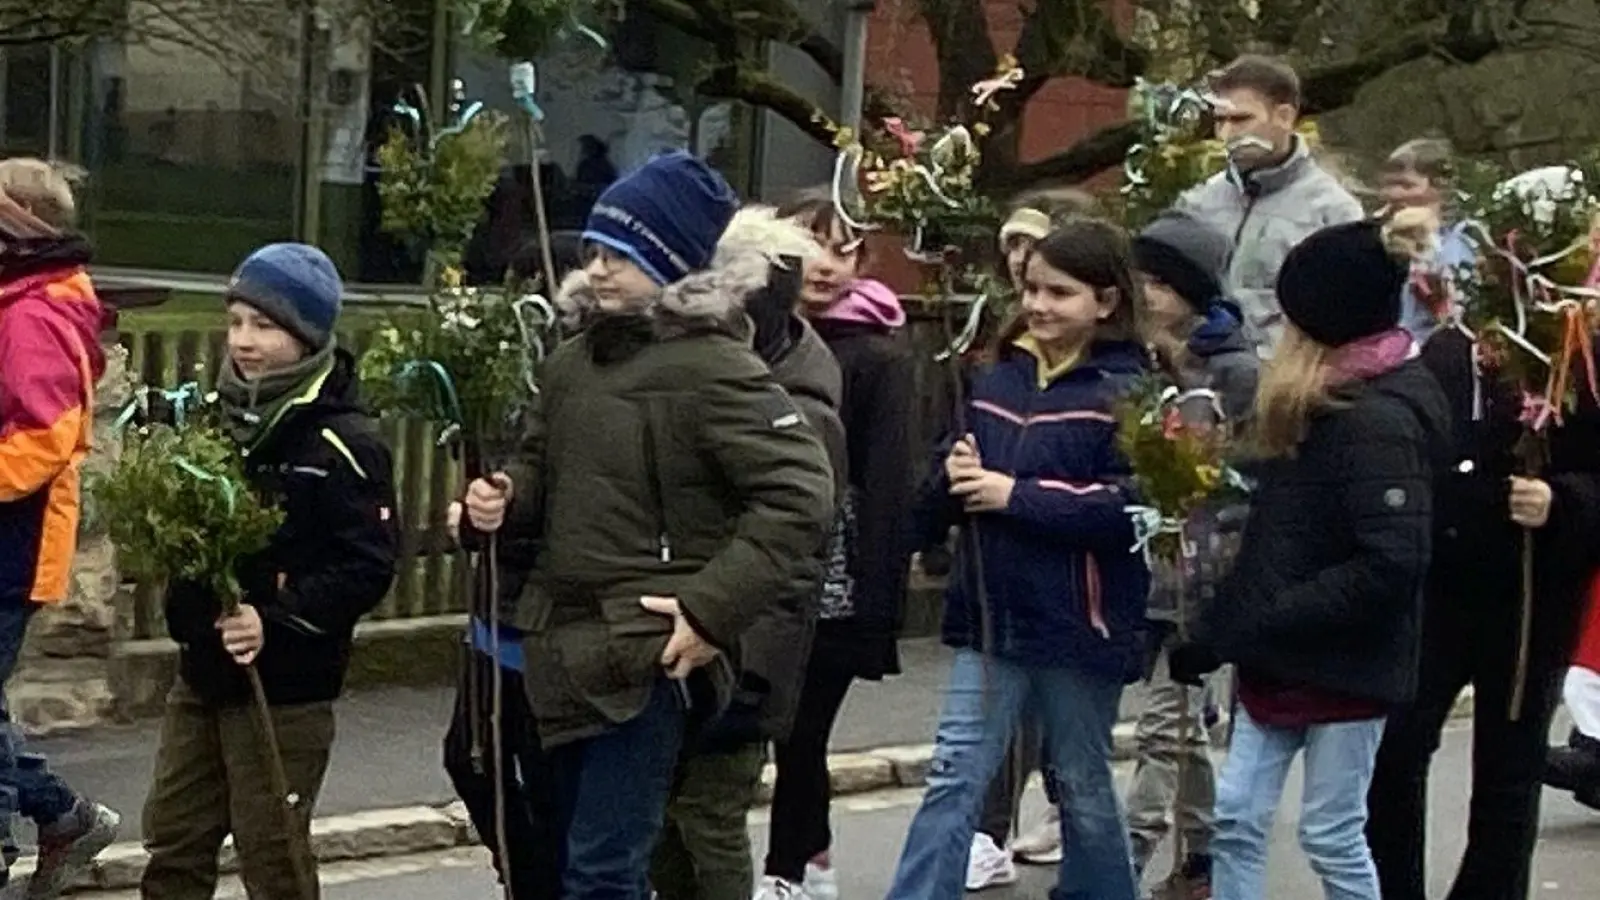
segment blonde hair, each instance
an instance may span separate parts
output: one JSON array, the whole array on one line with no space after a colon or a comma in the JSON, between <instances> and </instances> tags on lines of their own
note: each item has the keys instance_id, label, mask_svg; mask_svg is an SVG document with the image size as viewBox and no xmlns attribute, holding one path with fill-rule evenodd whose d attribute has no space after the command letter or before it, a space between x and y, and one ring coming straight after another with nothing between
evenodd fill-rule
<instances>
[{"instance_id":1,"label":"blonde hair","mask_svg":"<svg viewBox=\"0 0 1600 900\"><path fill-rule=\"evenodd\" d=\"M1315 413L1337 406L1340 402L1332 390L1336 383L1330 363L1336 350L1311 338L1291 321L1286 324L1282 341L1262 371L1255 403L1253 448L1264 457L1293 457L1304 438ZM1440 223L1432 211L1415 206L1400 210L1379 225L1379 236L1390 257L1409 266L1432 255Z\"/></svg>"},{"instance_id":2,"label":"blonde hair","mask_svg":"<svg viewBox=\"0 0 1600 900\"><path fill-rule=\"evenodd\" d=\"M49 226L59 229L69 228L75 223L77 211L73 188L83 178L83 171L75 166L29 157L0 160L0 192Z\"/></svg>"}]
</instances>

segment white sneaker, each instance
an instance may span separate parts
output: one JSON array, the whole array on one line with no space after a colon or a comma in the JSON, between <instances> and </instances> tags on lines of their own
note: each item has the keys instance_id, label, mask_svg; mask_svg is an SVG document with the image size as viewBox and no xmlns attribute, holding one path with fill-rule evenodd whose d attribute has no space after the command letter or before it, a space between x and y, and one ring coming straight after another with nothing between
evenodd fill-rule
<instances>
[{"instance_id":1,"label":"white sneaker","mask_svg":"<svg viewBox=\"0 0 1600 900\"><path fill-rule=\"evenodd\" d=\"M805 900L805 894L802 887L784 879L772 876L764 876L761 880L758 888L754 895L754 900Z\"/></svg>"},{"instance_id":2,"label":"white sneaker","mask_svg":"<svg viewBox=\"0 0 1600 900\"><path fill-rule=\"evenodd\" d=\"M824 866L813 863L807 863L802 889L805 900L836 900L840 897L836 873L832 865Z\"/></svg>"},{"instance_id":3,"label":"white sneaker","mask_svg":"<svg viewBox=\"0 0 1600 900\"><path fill-rule=\"evenodd\" d=\"M1061 831L1059 810L1052 806L1047 811L1046 815L1036 826L1014 840L1011 846L1012 852L1017 861L1027 864L1038 865L1052 865L1059 864L1063 857L1063 849L1061 843Z\"/></svg>"},{"instance_id":4,"label":"white sneaker","mask_svg":"<svg viewBox=\"0 0 1600 900\"><path fill-rule=\"evenodd\" d=\"M990 835L979 832L974 835L969 854L969 861L966 878L966 890L979 891L989 888L1015 883L1019 878L1010 854L999 847Z\"/></svg>"}]
</instances>

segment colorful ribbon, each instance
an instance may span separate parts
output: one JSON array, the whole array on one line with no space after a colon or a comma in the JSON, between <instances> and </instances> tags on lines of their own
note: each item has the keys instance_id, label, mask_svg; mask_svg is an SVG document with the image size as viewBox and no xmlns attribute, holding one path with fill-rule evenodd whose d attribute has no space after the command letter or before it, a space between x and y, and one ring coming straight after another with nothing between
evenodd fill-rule
<instances>
[{"instance_id":1,"label":"colorful ribbon","mask_svg":"<svg viewBox=\"0 0 1600 900\"><path fill-rule=\"evenodd\" d=\"M439 388L445 415L444 423L445 427L436 440L437 446L444 446L457 436L465 426L465 415L453 379L448 371L439 362L432 360L413 360L408 362L401 368L399 375L401 379L412 377L420 373L432 375Z\"/></svg>"},{"instance_id":2,"label":"colorful ribbon","mask_svg":"<svg viewBox=\"0 0 1600 900\"><path fill-rule=\"evenodd\" d=\"M150 397L153 393L170 403L175 427L182 428L186 423L188 406L202 402L202 397L199 385L191 380L169 390L146 385L135 388L134 395L119 413L112 427L119 431L127 426L141 412L148 414Z\"/></svg>"}]
</instances>

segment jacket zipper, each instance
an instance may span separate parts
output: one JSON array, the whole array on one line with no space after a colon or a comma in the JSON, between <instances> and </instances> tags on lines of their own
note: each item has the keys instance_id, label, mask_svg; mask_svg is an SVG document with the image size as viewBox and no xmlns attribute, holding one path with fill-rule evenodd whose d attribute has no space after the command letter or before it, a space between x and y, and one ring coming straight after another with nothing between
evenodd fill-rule
<instances>
[{"instance_id":1,"label":"jacket zipper","mask_svg":"<svg viewBox=\"0 0 1600 900\"><path fill-rule=\"evenodd\" d=\"M664 493L657 464L656 442L652 423L647 413L644 425L644 438L643 445L645 466L657 523L657 553L659 561L664 564L672 562L673 553L665 516Z\"/></svg>"},{"instance_id":2,"label":"jacket zipper","mask_svg":"<svg viewBox=\"0 0 1600 900\"><path fill-rule=\"evenodd\" d=\"M1109 627L1105 619L1097 561L1092 553L1084 553L1083 558L1085 566L1083 577L1085 591L1086 617L1092 630L1108 641L1111 637ZM1037 399L1046 391L1036 387L1029 395L1029 401L1023 412L1023 423L1017 439L1013 446L1012 459L1009 474L1015 477L1021 448L1032 421L1031 413Z\"/></svg>"}]
</instances>

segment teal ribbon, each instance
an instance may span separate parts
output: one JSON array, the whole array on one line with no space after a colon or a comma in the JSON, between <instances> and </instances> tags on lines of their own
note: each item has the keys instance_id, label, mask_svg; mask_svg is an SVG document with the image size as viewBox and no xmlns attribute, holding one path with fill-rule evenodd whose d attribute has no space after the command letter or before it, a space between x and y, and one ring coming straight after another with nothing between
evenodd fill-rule
<instances>
[{"instance_id":1,"label":"teal ribbon","mask_svg":"<svg viewBox=\"0 0 1600 900\"><path fill-rule=\"evenodd\" d=\"M179 385L175 388L169 390L148 386L141 386L135 390L135 395L123 408L113 423L113 429L120 430L125 428L140 411L148 411L150 395L157 394L170 403L172 407L175 427L182 428L186 423L187 411L190 405L197 405L201 400L200 386L195 382L191 381Z\"/></svg>"},{"instance_id":2,"label":"teal ribbon","mask_svg":"<svg viewBox=\"0 0 1600 900\"><path fill-rule=\"evenodd\" d=\"M205 483L215 483L220 487L228 510L231 515L235 511L238 488L230 479L211 473L182 457L174 457L172 461L179 469Z\"/></svg>"},{"instance_id":3,"label":"teal ribbon","mask_svg":"<svg viewBox=\"0 0 1600 900\"><path fill-rule=\"evenodd\" d=\"M1150 545L1161 534L1174 534L1182 536L1184 528L1184 521L1165 516L1156 508L1144 505L1130 505L1125 507L1133 522L1135 534L1135 541L1129 551L1141 554L1147 565L1153 564Z\"/></svg>"},{"instance_id":4,"label":"teal ribbon","mask_svg":"<svg viewBox=\"0 0 1600 900\"><path fill-rule=\"evenodd\" d=\"M433 360L410 360L401 369L399 375L402 379L412 377L420 373L432 375L439 388L445 415L445 427L437 439L437 446L443 446L461 432L465 425L465 414L453 379L448 371L439 363Z\"/></svg>"}]
</instances>

